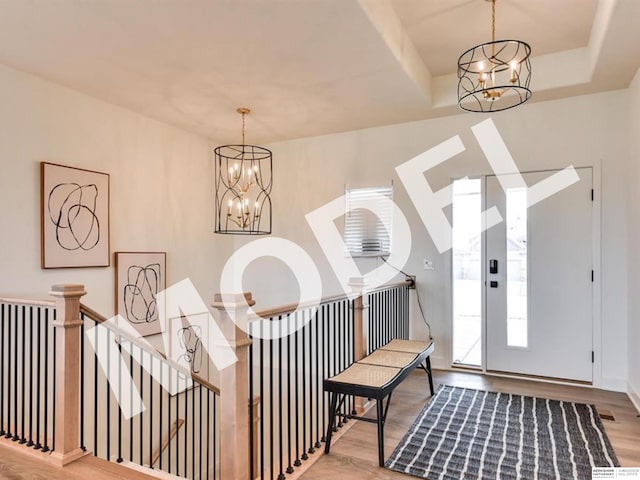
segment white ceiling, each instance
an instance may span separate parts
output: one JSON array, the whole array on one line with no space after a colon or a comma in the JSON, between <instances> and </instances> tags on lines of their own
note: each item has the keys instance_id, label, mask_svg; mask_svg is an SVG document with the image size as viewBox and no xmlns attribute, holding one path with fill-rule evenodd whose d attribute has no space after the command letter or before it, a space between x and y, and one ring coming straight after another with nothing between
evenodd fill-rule
<instances>
[{"instance_id":1,"label":"white ceiling","mask_svg":"<svg viewBox=\"0 0 640 480\"><path fill-rule=\"evenodd\" d=\"M0 62L222 142L239 141L240 120L235 108L245 105L254 111L247 121L247 141L261 143L338 132L457 113L455 67L459 53L476 44L490 40L490 4L481 0L225 0L0 0ZM497 35L516 37L530 43L534 52L533 73L534 101L626 87L640 64L640 0L497 0Z\"/></svg>"},{"instance_id":2,"label":"white ceiling","mask_svg":"<svg viewBox=\"0 0 640 480\"><path fill-rule=\"evenodd\" d=\"M468 48L491 40L491 2L476 0L458 0L436 1L414 0L392 0L392 4L408 34L420 54L422 60L433 75L444 75L455 71L457 56ZM496 0L496 39L521 39L531 44L536 56L587 46L598 0Z\"/></svg>"}]
</instances>

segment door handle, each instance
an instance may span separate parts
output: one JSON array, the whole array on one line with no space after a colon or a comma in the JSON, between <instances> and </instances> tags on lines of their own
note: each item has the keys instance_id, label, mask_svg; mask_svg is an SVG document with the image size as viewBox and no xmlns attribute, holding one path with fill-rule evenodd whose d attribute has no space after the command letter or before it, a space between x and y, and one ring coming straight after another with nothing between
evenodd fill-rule
<instances>
[{"instance_id":1,"label":"door handle","mask_svg":"<svg viewBox=\"0 0 640 480\"><path fill-rule=\"evenodd\" d=\"M498 260L496 259L490 259L489 262L489 273L492 274L497 274L498 272Z\"/></svg>"}]
</instances>

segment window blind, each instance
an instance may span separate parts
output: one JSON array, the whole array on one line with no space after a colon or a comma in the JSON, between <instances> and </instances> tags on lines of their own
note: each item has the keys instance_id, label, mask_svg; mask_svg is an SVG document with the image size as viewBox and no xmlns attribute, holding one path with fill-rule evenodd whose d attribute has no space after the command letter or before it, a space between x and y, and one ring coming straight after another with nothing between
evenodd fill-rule
<instances>
[{"instance_id":1,"label":"window blind","mask_svg":"<svg viewBox=\"0 0 640 480\"><path fill-rule=\"evenodd\" d=\"M385 256L391 253L393 204L392 199L392 185L384 187L373 187L353 189L347 189L345 193L346 203L345 228L344 237L348 255L359 257L368 256Z\"/></svg>"}]
</instances>

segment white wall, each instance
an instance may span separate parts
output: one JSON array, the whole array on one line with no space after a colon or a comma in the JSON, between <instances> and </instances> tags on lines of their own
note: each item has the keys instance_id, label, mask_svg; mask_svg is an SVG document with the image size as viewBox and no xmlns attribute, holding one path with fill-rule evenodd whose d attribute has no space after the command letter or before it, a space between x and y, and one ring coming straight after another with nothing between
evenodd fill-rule
<instances>
[{"instance_id":1,"label":"white wall","mask_svg":"<svg viewBox=\"0 0 640 480\"><path fill-rule=\"evenodd\" d=\"M466 148L465 152L428 172L426 176L434 191L447 185L451 178L490 173L490 169L469 128L487 117L470 114L272 144L274 155L274 234L294 241L306 249L314 259L322 274L325 295L338 292L337 283L303 215L342 195L345 185L358 186L385 184L394 179L394 198L410 223L413 242L410 258L404 269L417 275L419 291L438 344L436 365L445 367L450 360L451 275L449 254L438 254L395 172L395 167L458 133ZM626 321L627 313L626 272L627 130L625 122L628 96L626 90L527 105L491 116L522 171L561 168L568 165L601 167L602 197L602 300L603 336L601 348L603 385L608 388L625 389L627 376ZM274 303L296 302L298 292L290 272L281 263L279 273L268 277L245 274L245 289L253 291L258 301L277 289ZM435 271L425 271L422 266L423 259L434 259ZM375 260L368 260L368 268L376 267ZM262 260L265 265L279 262Z\"/></svg>"},{"instance_id":2,"label":"white wall","mask_svg":"<svg viewBox=\"0 0 640 480\"><path fill-rule=\"evenodd\" d=\"M640 412L640 298L638 294L640 290L640 156L640 69L636 75L629 89L630 105L630 151L628 176L630 183L630 193L628 215L629 281L628 289L629 297L628 353L629 376L628 392Z\"/></svg>"},{"instance_id":3,"label":"white wall","mask_svg":"<svg viewBox=\"0 0 640 480\"><path fill-rule=\"evenodd\" d=\"M0 293L46 297L51 285L59 283L83 283L89 293L83 301L106 316L112 316L114 308L114 268L93 268L40 270L40 183L39 162L46 161L109 173L111 185L111 251L167 251L167 285L187 277L191 278L202 297L209 303L217 290L219 273L232 245L231 240L213 235L213 162L208 140L65 88L4 67L0 67L0 237Z\"/></svg>"}]
</instances>

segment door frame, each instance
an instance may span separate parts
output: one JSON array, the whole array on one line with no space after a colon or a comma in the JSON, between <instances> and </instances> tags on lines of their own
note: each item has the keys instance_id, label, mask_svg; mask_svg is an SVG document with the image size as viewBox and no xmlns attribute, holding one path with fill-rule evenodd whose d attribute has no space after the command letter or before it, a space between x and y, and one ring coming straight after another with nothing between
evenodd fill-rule
<instances>
[{"instance_id":1,"label":"door frame","mask_svg":"<svg viewBox=\"0 0 640 480\"><path fill-rule=\"evenodd\" d=\"M592 256L594 275L592 285L592 349L594 353L592 368L593 372L591 387L602 388L602 273L601 256L601 225L602 191L601 158L589 164L581 165L574 165L575 168L591 168L594 197L592 208ZM505 376L511 375L494 373L487 371L487 316L486 287L487 272L486 249L487 231L485 230L481 233L482 243L482 255L481 284L484 288L481 298L481 336L482 350L481 354L482 364L480 370L483 374ZM450 333L448 364L454 369L453 364L453 271L451 268L450 275L451 294L448 308L450 321L448 329ZM482 179L482 210L486 211L486 180L488 176L494 176L494 172L490 174L476 175L472 177ZM520 171L521 174L541 172L551 172L559 170L565 167L561 167L556 170L548 169ZM453 260L451 249L448 253L450 268ZM528 377L535 380L535 377ZM456 179L451 177L451 181Z\"/></svg>"}]
</instances>

